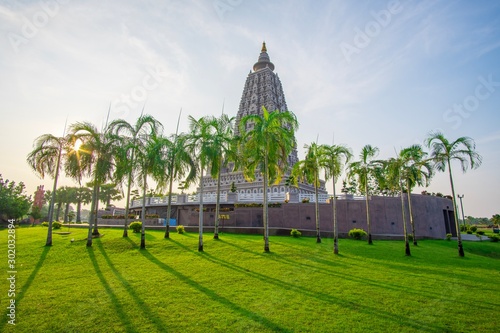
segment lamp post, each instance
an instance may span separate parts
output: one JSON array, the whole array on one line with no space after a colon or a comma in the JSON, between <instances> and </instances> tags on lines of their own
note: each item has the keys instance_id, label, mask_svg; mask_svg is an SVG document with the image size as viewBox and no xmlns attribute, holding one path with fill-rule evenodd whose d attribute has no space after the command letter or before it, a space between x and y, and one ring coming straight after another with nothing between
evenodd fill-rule
<instances>
[{"instance_id":1,"label":"lamp post","mask_svg":"<svg viewBox=\"0 0 500 333\"><path fill-rule=\"evenodd\" d=\"M465 219L463 207L462 198L464 197L463 193L462 195L457 194L459 195L457 195L460 200L461 209L462 213L463 223L465 226Z\"/></svg>"}]
</instances>

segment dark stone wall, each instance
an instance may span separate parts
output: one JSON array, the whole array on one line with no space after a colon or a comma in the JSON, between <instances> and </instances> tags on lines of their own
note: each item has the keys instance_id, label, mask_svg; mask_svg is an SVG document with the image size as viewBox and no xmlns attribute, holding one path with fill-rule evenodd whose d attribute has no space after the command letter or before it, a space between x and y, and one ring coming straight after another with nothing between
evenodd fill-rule
<instances>
[{"instance_id":1,"label":"dark stone wall","mask_svg":"<svg viewBox=\"0 0 500 333\"><path fill-rule=\"evenodd\" d=\"M426 195L411 194L412 208L417 237L436 238L445 238L447 232L444 210L448 216L453 215L453 205L450 199ZM373 196L369 202L371 229L372 235L403 235L403 228L401 202L401 197L389 197ZM315 203L284 203L279 207L269 207L269 227L279 229L315 230ZM365 200L337 200L337 213L339 233L346 234L353 228L359 228L367 230L366 211L366 205ZM229 219L221 221L221 227L263 227L262 219L263 211L262 207L238 207L231 211L221 212L221 214L229 216ZM199 220L198 205L177 206L177 213L178 223L187 226L198 226ZM330 234L333 230L332 211L333 205L329 204L320 204L320 230ZM203 214L204 226L213 226L215 219L215 205L208 204L204 206L206 210ZM405 213L408 231L411 232L407 199L405 195ZM154 211L163 217L163 208L156 207ZM452 227L451 232L455 234L454 221L448 221Z\"/></svg>"}]
</instances>

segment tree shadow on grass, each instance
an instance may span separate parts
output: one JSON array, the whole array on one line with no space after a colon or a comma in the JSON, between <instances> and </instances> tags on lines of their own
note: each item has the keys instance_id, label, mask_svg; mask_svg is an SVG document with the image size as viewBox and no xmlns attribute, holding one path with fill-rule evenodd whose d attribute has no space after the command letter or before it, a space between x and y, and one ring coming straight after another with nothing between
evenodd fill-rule
<instances>
[{"instance_id":1,"label":"tree shadow on grass","mask_svg":"<svg viewBox=\"0 0 500 333\"><path fill-rule=\"evenodd\" d=\"M133 328L133 326L129 319L129 316L125 312L119 300L113 291L111 287L104 276L98 263L92 248L86 247L87 251L97 276L99 279L106 293L110 299L115 312L122 322L125 328L126 332L137 332L137 330ZM102 247L100 241L97 245Z\"/></svg>"},{"instance_id":2,"label":"tree shadow on grass","mask_svg":"<svg viewBox=\"0 0 500 333\"><path fill-rule=\"evenodd\" d=\"M281 326L265 317L240 306L232 302L226 298L219 295L214 291L198 283L156 258L154 255L147 251L141 251L140 253L147 259L165 271L175 276L178 280L183 282L209 297L213 300L244 316L265 327L278 332L291 332L290 330ZM175 243L179 244L178 242L174 241Z\"/></svg>"},{"instance_id":3,"label":"tree shadow on grass","mask_svg":"<svg viewBox=\"0 0 500 333\"><path fill-rule=\"evenodd\" d=\"M286 281L254 271L245 268L216 257L206 252L201 253L193 250L186 246L174 240L171 240L179 246L206 260L242 274L245 274L262 282L281 289L285 292L293 291L298 294L302 294L328 304L335 305L354 311L376 317L381 317L407 327L410 327L419 331L434 332L441 332L449 330L446 326L434 325L428 323L407 318L357 302L349 301L344 299L296 285ZM401 287L392 287L375 281L371 282L368 280L337 273L336 276L345 279L357 279L360 283L373 285L384 289L407 290L407 288ZM274 256L274 254L258 253L267 258ZM291 264L288 260L284 263ZM249 252L255 252L247 250Z\"/></svg>"},{"instance_id":4,"label":"tree shadow on grass","mask_svg":"<svg viewBox=\"0 0 500 333\"><path fill-rule=\"evenodd\" d=\"M44 246L42 252L38 261L29 277L28 277L26 282L19 290L16 294L16 307L18 307L21 301L30 287L36 277L44 262L51 248L50 246ZM9 313L9 309L6 310L0 322L0 331L3 331L4 326L6 325L8 320L11 319L6 315ZM17 316L16 319L17 322Z\"/></svg>"},{"instance_id":5,"label":"tree shadow on grass","mask_svg":"<svg viewBox=\"0 0 500 333\"><path fill-rule=\"evenodd\" d=\"M164 331L165 329L165 325L162 321L148 305L139 296L132 286L123 276L117 269L107 254L101 242L97 242L97 247L112 272L115 276L120 282L132 298L137 305L137 308L143 312L145 318L149 318L157 328L159 332ZM133 241L127 238L128 241L134 244Z\"/></svg>"}]
</instances>

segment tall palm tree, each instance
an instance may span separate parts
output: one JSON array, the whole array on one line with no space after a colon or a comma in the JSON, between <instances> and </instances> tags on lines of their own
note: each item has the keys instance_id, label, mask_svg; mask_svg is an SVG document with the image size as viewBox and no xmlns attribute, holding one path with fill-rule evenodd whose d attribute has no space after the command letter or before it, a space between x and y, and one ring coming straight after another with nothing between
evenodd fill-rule
<instances>
[{"instance_id":1,"label":"tall palm tree","mask_svg":"<svg viewBox=\"0 0 500 333\"><path fill-rule=\"evenodd\" d=\"M421 145L413 145L401 150L399 156L403 161L402 177L406 188L410 222L413 242L414 246L418 245L415 230L415 226L411 201L411 191L416 185L421 186L428 186L431 178L432 178L432 167L429 160L426 158L427 154L423 149Z\"/></svg>"},{"instance_id":2,"label":"tall palm tree","mask_svg":"<svg viewBox=\"0 0 500 333\"><path fill-rule=\"evenodd\" d=\"M221 172L223 165L227 165L228 161L235 161L234 156L236 152L234 148L234 135L233 131L234 125L234 117L230 117L223 113L220 118L213 119L213 125L215 129L213 140L215 149L219 153L215 156L215 160L211 161L211 174L215 173L217 178L216 205L214 229L214 239L219 239L218 229L219 225L220 205Z\"/></svg>"},{"instance_id":3,"label":"tall palm tree","mask_svg":"<svg viewBox=\"0 0 500 333\"><path fill-rule=\"evenodd\" d=\"M88 175L92 177L93 189L93 196L91 206L88 237L87 238L87 246L92 246L92 235L99 235L97 223L97 216L99 204L99 193L100 185L113 178L115 152L119 141L119 137L111 133L109 126L105 125L101 131L94 124L87 122L78 122L70 125L70 134L76 140L80 140L82 143L79 149L81 151L80 160L82 167Z\"/></svg>"},{"instance_id":4,"label":"tall palm tree","mask_svg":"<svg viewBox=\"0 0 500 333\"><path fill-rule=\"evenodd\" d=\"M402 175L404 171L405 161L401 156L401 152L397 158L391 158L385 161L379 161L383 166L384 171L384 175L388 181L386 183L390 190L394 192L399 192L401 200L401 206L403 227L405 246L405 255L411 256L406 223L406 217L404 201L404 195L403 186Z\"/></svg>"},{"instance_id":5,"label":"tall palm tree","mask_svg":"<svg viewBox=\"0 0 500 333\"><path fill-rule=\"evenodd\" d=\"M134 154L134 158L137 171L137 181L141 186L143 191L141 217L142 224L141 235L141 243L140 248L143 249L146 247L145 238L146 211L146 201L148 184L147 183L147 178L150 177L159 182L163 181L165 176L164 172L166 164L165 156L168 139L160 135L153 133L150 135L140 135L135 142L136 148Z\"/></svg>"},{"instance_id":6,"label":"tall palm tree","mask_svg":"<svg viewBox=\"0 0 500 333\"><path fill-rule=\"evenodd\" d=\"M315 190L315 215L317 243L321 243L320 230L320 219L319 204L318 200L319 196L318 189L320 185L319 174L321 169L324 164L322 160L323 159L321 146L316 143L312 143L308 145L303 146L307 151L304 159L297 162L293 167L292 174L294 177L296 185L300 181L306 182L313 185Z\"/></svg>"},{"instance_id":7,"label":"tall palm tree","mask_svg":"<svg viewBox=\"0 0 500 333\"><path fill-rule=\"evenodd\" d=\"M190 132L188 140L188 148L192 155L198 159L199 163L199 210L199 238L198 251L203 253L203 202L204 182L203 177L205 169L209 167L211 161L215 160L218 153L217 149L215 147L213 137L214 139L215 130L213 122L209 117L203 117L198 120L189 115L190 124L189 125Z\"/></svg>"},{"instance_id":8,"label":"tall palm tree","mask_svg":"<svg viewBox=\"0 0 500 333\"><path fill-rule=\"evenodd\" d=\"M366 200L365 199L367 218L367 222L368 244L372 244L372 240L370 220L369 207L369 182L371 178L373 178L376 173L376 163L372 160L378 155L379 149L370 145L365 145L362 149L359 157L359 161L353 162L349 165L349 178L353 177L357 178L357 181L360 191L365 194Z\"/></svg>"},{"instance_id":9,"label":"tall palm tree","mask_svg":"<svg viewBox=\"0 0 500 333\"><path fill-rule=\"evenodd\" d=\"M325 180L329 180L331 177L333 184L333 197L332 201L333 217L334 245L334 254L339 254L338 245L338 231L337 216L336 203L337 205L336 189L335 187L337 179L341 174L345 164L347 164L352 156L351 150L347 147L343 145L322 145L321 149L323 153L325 162L324 166L325 172Z\"/></svg>"},{"instance_id":10,"label":"tall palm tree","mask_svg":"<svg viewBox=\"0 0 500 333\"><path fill-rule=\"evenodd\" d=\"M294 136L298 126L298 122L295 115L289 111L284 111L276 110L270 113L263 105L262 110L262 115L252 114L244 116L240 121L239 125L241 135L240 146L240 150L244 171L245 178L252 181L255 177L257 169L262 173L263 191L264 196L263 209L264 239L264 251L269 253L268 206L268 186L270 182L279 183L284 172L288 170L288 156L296 145Z\"/></svg>"},{"instance_id":11,"label":"tall palm tree","mask_svg":"<svg viewBox=\"0 0 500 333\"><path fill-rule=\"evenodd\" d=\"M189 137L188 135L182 133L178 135L176 133L168 142L165 159L166 165L166 174L168 178L168 194L167 215L166 228L164 238L169 238L170 232L171 207L173 183L175 181L180 181L187 175L184 183L189 184L193 182L196 176L197 167L192 156L186 147Z\"/></svg>"},{"instance_id":12,"label":"tall palm tree","mask_svg":"<svg viewBox=\"0 0 500 333\"><path fill-rule=\"evenodd\" d=\"M51 134L44 134L35 139L33 150L27 155L27 162L35 172L43 179L47 174L54 179L51 198L49 206L48 219L49 224L46 242L46 246L52 246L52 225L54 214L54 207L56 199L56 193L61 163L62 162L64 149L68 147L68 138L64 133L62 137L57 137Z\"/></svg>"},{"instance_id":13,"label":"tall palm tree","mask_svg":"<svg viewBox=\"0 0 500 333\"><path fill-rule=\"evenodd\" d=\"M159 133L163 127L160 122L153 117L153 116L141 114L134 125L133 125L122 119L112 121L109 126L111 132L122 137L123 143L117 152L117 167L115 177L117 182L121 183L126 176L127 180L127 188L125 214L123 237L128 237L128 219L130 202L131 188L133 184L134 164L134 152L136 148L136 144L140 137L145 137L148 135Z\"/></svg>"},{"instance_id":14,"label":"tall palm tree","mask_svg":"<svg viewBox=\"0 0 500 333\"><path fill-rule=\"evenodd\" d=\"M457 234L458 248L459 256L464 257L464 252L458 221L458 214L456 202L456 198L454 185L451 164L452 161L456 161L460 162L461 169L465 173L469 168L474 169L478 168L482 162L482 157L475 151L476 147L473 139L469 137L460 137L453 141L448 140L442 132L431 132L425 142L428 148L431 148L431 160L434 162L433 167L439 171L444 171L448 169L449 176L452 193L452 200L454 211L455 225Z\"/></svg>"}]
</instances>

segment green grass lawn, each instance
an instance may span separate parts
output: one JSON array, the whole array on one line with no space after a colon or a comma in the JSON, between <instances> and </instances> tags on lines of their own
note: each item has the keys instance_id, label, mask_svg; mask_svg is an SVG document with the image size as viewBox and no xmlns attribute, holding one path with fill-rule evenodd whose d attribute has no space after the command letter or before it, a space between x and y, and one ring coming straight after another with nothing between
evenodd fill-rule
<instances>
[{"instance_id":1,"label":"green grass lawn","mask_svg":"<svg viewBox=\"0 0 500 333\"><path fill-rule=\"evenodd\" d=\"M205 234L204 253L197 252L197 234L171 234L171 239L163 239L163 231L147 231L147 250L139 250L140 235L131 233L129 238L121 238L122 230L100 229L104 237L94 240L93 248L85 248L86 229L72 229L70 235L54 235L53 247L44 247L47 228L38 227L17 228L16 259L16 327L7 323L8 283L6 278L0 279L1 332L421 332L497 332L499 328L500 243L484 242L464 242L465 258L458 257L456 241L426 240L413 247L411 257L404 257L404 243L399 241L377 241L371 246L364 241L340 239L340 256L333 255L331 238L317 244L314 238L270 237L271 253L264 253L262 236L222 234L220 240L213 240L211 234ZM3 254L0 267L7 277L7 230L0 230L0 247Z\"/></svg>"}]
</instances>

